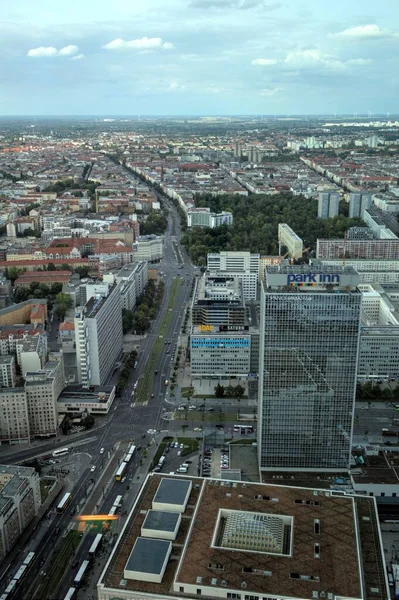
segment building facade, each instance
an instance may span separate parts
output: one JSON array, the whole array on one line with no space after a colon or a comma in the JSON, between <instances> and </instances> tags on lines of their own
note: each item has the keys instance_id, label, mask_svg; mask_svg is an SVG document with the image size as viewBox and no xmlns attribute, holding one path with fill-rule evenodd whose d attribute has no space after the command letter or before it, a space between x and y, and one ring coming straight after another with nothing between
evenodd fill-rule
<instances>
[{"instance_id":1,"label":"building facade","mask_svg":"<svg viewBox=\"0 0 399 600\"><path fill-rule=\"evenodd\" d=\"M332 218L338 216L339 210L339 204L340 196L338 192L334 191L325 191L319 192L318 199L318 218L323 219Z\"/></svg>"},{"instance_id":2,"label":"building facade","mask_svg":"<svg viewBox=\"0 0 399 600\"><path fill-rule=\"evenodd\" d=\"M164 240L163 236L149 235L141 236L133 243L133 260L136 262L140 261L155 262L159 262L163 258L164 244Z\"/></svg>"},{"instance_id":3,"label":"building facade","mask_svg":"<svg viewBox=\"0 0 399 600\"><path fill-rule=\"evenodd\" d=\"M19 388L12 388L0 390L0 443L7 443L11 444L24 443L28 442L30 438L29 418L26 393L23 387Z\"/></svg>"},{"instance_id":4,"label":"building facade","mask_svg":"<svg viewBox=\"0 0 399 600\"><path fill-rule=\"evenodd\" d=\"M397 260L399 259L399 239L356 240L338 239L317 239L317 246L316 255L318 259L329 260L347 257L351 259Z\"/></svg>"},{"instance_id":5,"label":"building facade","mask_svg":"<svg viewBox=\"0 0 399 600\"><path fill-rule=\"evenodd\" d=\"M370 207L372 202L372 198L371 194L367 193L358 192L354 192L349 194L349 217L352 218L358 217L363 218L364 214L364 211Z\"/></svg>"},{"instance_id":6,"label":"building facade","mask_svg":"<svg viewBox=\"0 0 399 600\"><path fill-rule=\"evenodd\" d=\"M281 265L281 267L266 267L266 279L261 288L261 305L258 410L258 449L260 470L305 470L344 470L349 468L355 396L360 327L361 293L357 288L358 276L353 269L334 268L330 270L318 267Z\"/></svg>"},{"instance_id":7,"label":"building facade","mask_svg":"<svg viewBox=\"0 0 399 600\"><path fill-rule=\"evenodd\" d=\"M242 331L223 331L223 328L209 326L199 326L193 328L190 338L190 352L191 372L193 377L216 377L220 379L229 379L232 377L247 377L250 371L251 359L251 336L249 332Z\"/></svg>"},{"instance_id":8,"label":"building facade","mask_svg":"<svg viewBox=\"0 0 399 600\"><path fill-rule=\"evenodd\" d=\"M286 246L287 250L291 257L298 257L302 256L303 249L303 242L301 238L285 223L279 223L278 228L279 254L282 254L281 250L282 246Z\"/></svg>"},{"instance_id":9,"label":"building facade","mask_svg":"<svg viewBox=\"0 0 399 600\"><path fill-rule=\"evenodd\" d=\"M15 359L13 355L4 355L0 357L0 388L6 388L15 387L16 383L16 372Z\"/></svg>"},{"instance_id":10,"label":"building facade","mask_svg":"<svg viewBox=\"0 0 399 600\"><path fill-rule=\"evenodd\" d=\"M204 275L202 278L197 280L192 305L192 321L194 325L207 326L214 326L225 325L238 327L242 328L245 324L246 314L245 304L242 291L241 281L234 277L216 276L212 277Z\"/></svg>"},{"instance_id":11,"label":"building facade","mask_svg":"<svg viewBox=\"0 0 399 600\"><path fill-rule=\"evenodd\" d=\"M228 277L235 277L242 282L243 295L245 300L256 300L258 295L258 289L260 262L260 255L244 251L240 252L233 252L225 251L218 253L209 253L207 256L207 268L210 276L216 275Z\"/></svg>"}]
</instances>

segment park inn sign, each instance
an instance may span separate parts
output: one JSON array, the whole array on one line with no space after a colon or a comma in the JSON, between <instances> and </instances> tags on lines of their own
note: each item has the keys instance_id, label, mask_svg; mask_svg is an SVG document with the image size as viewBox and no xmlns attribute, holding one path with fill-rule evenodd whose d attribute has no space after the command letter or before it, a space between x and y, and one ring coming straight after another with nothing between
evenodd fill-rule
<instances>
[{"instance_id":1,"label":"park inn sign","mask_svg":"<svg viewBox=\"0 0 399 600\"><path fill-rule=\"evenodd\" d=\"M340 285L340 274L336 273L316 273L308 271L310 272L298 273L289 273L287 276L287 285L291 286L302 285Z\"/></svg>"}]
</instances>

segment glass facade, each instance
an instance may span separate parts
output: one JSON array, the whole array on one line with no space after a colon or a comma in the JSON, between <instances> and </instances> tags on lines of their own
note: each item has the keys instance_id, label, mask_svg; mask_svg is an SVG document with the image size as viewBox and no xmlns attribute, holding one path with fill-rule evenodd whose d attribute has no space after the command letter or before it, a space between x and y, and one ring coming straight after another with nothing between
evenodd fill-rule
<instances>
[{"instance_id":1,"label":"glass facade","mask_svg":"<svg viewBox=\"0 0 399 600\"><path fill-rule=\"evenodd\" d=\"M332 291L324 289L298 291L298 288L268 288L263 283L261 303L258 441L260 469L311 470L343 470L349 467L353 420L360 324L361 294L356 288L352 291Z\"/></svg>"}]
</instances>

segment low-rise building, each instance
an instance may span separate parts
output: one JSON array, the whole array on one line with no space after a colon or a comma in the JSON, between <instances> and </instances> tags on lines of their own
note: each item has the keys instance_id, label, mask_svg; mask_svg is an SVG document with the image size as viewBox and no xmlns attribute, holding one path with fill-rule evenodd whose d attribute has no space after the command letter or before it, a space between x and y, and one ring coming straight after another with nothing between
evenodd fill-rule
<instances>
[{"instance_id":1,"label":"low-rise building","mask_svg":"<svg viewBox=\"0 0 399 600\"><path fill-rule=\"evenodd\" d=\"M149 235L145 235L137 238L133 243L133 259L136 263L137 261L158 262L163 258L164 242L163 236Z\"/></svg>"},{"instance_id":2,"label":"low-rise building","mask_svg":"<svg viewBox=\"0 0 399 600\"><path fill-rule=\"evenodd\" d=\"M93 386L89 389L85 389L77 386L69 386L59 395L57 403L57 408L58 414L78 413L80 414L85 413L101 415L108 414L115 398L116 386Z\"/></svg>"},{"instance_id":3,"label":"low-rise building","mask_svg":"<svg viewBox=\"0 0 399 600\"><path fill-rule=\"evenodd\" d=\"M189 228L196 227L202 227L215 228L224 225L229 225L233 224L233 216L231 212L225 211L218 213L211 212L210 208L190 208L187 212L187 225Z\"/></svg>"}]
</instances>

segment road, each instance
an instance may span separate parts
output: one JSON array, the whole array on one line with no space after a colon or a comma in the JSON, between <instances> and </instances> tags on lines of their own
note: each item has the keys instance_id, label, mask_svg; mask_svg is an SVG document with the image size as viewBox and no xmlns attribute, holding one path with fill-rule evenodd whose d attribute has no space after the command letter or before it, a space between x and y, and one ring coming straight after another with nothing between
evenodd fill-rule
<instances>
[{"instance_id":1,"label":"road","mask_svg":"<svg viewBox=\"0 0 399 600\"><path fill-rule=\"evenodd\" d=\"M0 460L7 465L52 451L56 448L75 444L82 440L85 450L92 458L90 464L97 468L93 474L89 468L84 469L71 491L73 495L72 504L65 513L42 521L36 536L22 554L17 542L15 549L17 553L16 559L12 559L13 552L1 565L1 574L10 565L7 575L13 574L20 562L20 556L24 556L28 550L36 550L35 563L31 573L39 574L41 564L47 560L54 550L63 532L70 528L74 518L70 511L82 505L92 479L97 481L104 467L104 458L108 453L112 454L114 446L124 440L126 444L134 439L136 444L144 444L149 442L151 438L146 432L150 429L158 430L167 429L170 425L162 417L163 411L166 407L165 400L166 387L164 381L170 378L171 357L179 335L185 310L188 304L195 270L179 243L180 235L179 217L176 208L166 199L165 204L169 210L168 227L165 239L164 258L157 268L164 273L165 286L162 306L153 323L149 334L141 341L137 367L132 372L120 398L115 400L111 413L102 425L88 434L65 437L61 436L56 440L14 453L0 452ZM176 296L171 319L165 339L170 340L171 344L163 344L158 360L158 374L148 372L146 362L159 336L160 327L167 312L171 289L178 272L186 282L181 284ZM101 509L107 512L118 494L126 494L128 489L132 501L140 486L140 482L134 483L136 471L139 465L140 458L139 454L129 467L129 477L124 484L113 482L113 475L101 486L109 488L107 492L100 494ZM132 393L135 381L144 377L153 378L152 395L146 404L132 404ZM36 579L32 577L21 584L18 597L30 599L30 591L36 587ZM66 575L59 598L71 584L73 572L66 567ZM80 547L74 559L81 561L85 557L87 540ZM119 464L124 453L124 448L122 444L112 457ZM0 586L1 592L7 586L7 579ZM100 447L105 449L104 454L100 454ZM132 505L125 502L126 510ZM56 534L57 527L61 531Z\"/></svg>"}]
</instances>

